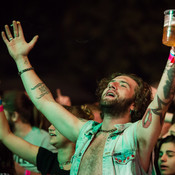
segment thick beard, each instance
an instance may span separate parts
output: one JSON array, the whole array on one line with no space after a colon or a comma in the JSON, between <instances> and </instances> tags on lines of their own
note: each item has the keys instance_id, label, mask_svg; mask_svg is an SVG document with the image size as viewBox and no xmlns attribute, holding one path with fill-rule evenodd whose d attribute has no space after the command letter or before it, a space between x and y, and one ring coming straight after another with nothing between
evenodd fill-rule
<instances>
[{"instance_id":1,"label":"thick beard","mask_svg":"<svg viewBox=\"0 0 175 175\"><path fill-rule=\"evenodd\" d=\"M100 103L100 107L102 112L101 115L102 120L104 116L104 113L106 116L106 114L115 117L113 118L117 118L122 117L122 114L126 113L128 111L129 107L134 101L134 99L132 98L128 98L130 99L125 99L118 101L119 100L109 101L105 101L101 100Z\"/></svg>"}]
</instances>

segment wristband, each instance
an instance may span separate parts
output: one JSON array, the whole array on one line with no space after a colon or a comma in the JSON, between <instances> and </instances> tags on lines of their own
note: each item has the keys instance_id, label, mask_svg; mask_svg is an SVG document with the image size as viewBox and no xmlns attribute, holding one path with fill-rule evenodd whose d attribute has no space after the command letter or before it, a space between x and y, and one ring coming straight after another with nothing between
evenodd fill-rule
<instances>
[{"instance_id":1,"label":"wristband","mask_svg":"<svg viewBox=\"0 0 175 175\"><path fill-rule=\"evenodd\" d=\"M32 67L28 68L18 72L18 75L21 76L21 74L27 71L34 70L34 69L35 68Z\"/></svg>"},{"instance_id":2,"label":"wristband","mask_svg":"<svg viewBox=\"0 0 175 175\"><path fill-rule=\"evenodd\" d=\"M28 170L25 170L25 175L30 175L32 173Z\"/></svg>"},{"instance_id":3,"label":"wristband","mask_svg":"<svg viewBox=\"0 0 175 175\"><path fill-rule=\"evenodd\" d=\"M173 53L172 55L171 51L168 58L168 61L169 59L171 63L174 63L175 61L175 57Z\"/></svg>"},{"instance_id":4,"label":"wristband","mask_svg":"<svg viewBox=\"0 0 175 175\"><path fill-rule=\"evenodd\" d=\"M0 99L0 105L2 105L2 99Z\"/></svg>"},{"instance_id":5,"label":"wristband","mask_svg":"<svg viewBox=\"0 0 175 175\"><path fill-rule=\"evenodd\" d=\"M3 105L1 105L0 108L0 112L4 111Z\"/></svg>"},{"instance_id":6,"label":"wristband","mask_svg":"<svg viewBox=\"0 0 175 175\"><path fill-rule=\"evenodd\" d=\"M170 53L171 55L175 57L175 53L171 48Z\"/></svg>"}]
</instances>

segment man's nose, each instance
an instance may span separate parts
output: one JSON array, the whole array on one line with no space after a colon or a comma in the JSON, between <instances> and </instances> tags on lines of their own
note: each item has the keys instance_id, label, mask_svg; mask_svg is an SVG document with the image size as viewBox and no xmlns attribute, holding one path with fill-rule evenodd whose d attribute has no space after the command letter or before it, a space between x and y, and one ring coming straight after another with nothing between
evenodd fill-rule
<instances>
[{"instance_id":1,"label":"man's nose","mask_svg":"<svg viewBox=\"0 0 175 175\"><path fill-rule=\"evenodd\" d=\"M109 84L109 88L112 89L117 89L117 85L118 86L116 82L114 83L115 82L110 82Z\"/></svg>"}]
</instances>

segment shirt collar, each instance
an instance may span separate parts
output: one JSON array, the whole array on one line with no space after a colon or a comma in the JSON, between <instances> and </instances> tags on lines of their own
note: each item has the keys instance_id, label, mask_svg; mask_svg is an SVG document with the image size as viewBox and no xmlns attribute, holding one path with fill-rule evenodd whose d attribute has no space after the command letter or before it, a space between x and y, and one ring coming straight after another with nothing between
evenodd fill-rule
<instances>
[{"instance_id":1,"label":"shirt collar","mask_svg":"<svg viewBox=\"0 0 175 175\"><path fill-rule=\"evenodd\" d=\"M102 125L102 123L93 122L92 124L92 128L85 133L86 136L91 135L92 135L96 134L101 127ZM128 123L124 124L117 124L113 126L118 129L112 133L110 134L112 135L110 136L115 135L122 132L132 124L133 123Z\"/></svg>"},{"instance_id":2,"label":"shirt collar","mask_svg":"<svg viewBox=\"0 0 175 175\"><path fill-rule=\"evenodd\" d=\"M119 133L121 133L133 123L127 123L125 124L118 124L114 125L116 129L117 127L117 130L112 133L111 132L111 136L115 135Z\"/></svg>"}]
</instances>

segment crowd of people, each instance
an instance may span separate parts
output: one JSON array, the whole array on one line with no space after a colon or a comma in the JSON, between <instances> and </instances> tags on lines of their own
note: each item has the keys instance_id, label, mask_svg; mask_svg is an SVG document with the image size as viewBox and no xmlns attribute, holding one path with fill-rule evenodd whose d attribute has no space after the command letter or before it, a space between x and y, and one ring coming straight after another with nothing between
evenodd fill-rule
<instances>
[{"instance_id":1,"label":"crowd of people","mask_svg":"<svg viewBox=\"0 0 175 175\"><path fill-rule=\"evenodd\" d=\"M115 73L99 82L97 90L98 102L91 104L83 104L79 106L73 106L69 97L65 97L61 95L61 90L57 90L58 97L55 99L47 87L35 72L27 56L38 40L38 36L35 36L28 44L25 40L21 23L13 20L13 35L11 32L8 25L5 25L5 32L2 32L2 38L6 45L11 56L16 64L26 92L7 92L3 94L0 100L0 140L5 147L10 152L9 157L14 157L14 162L10 163L13 173L3 168L1 173L14 174L33 174L72 174L87 175L106 174L110 175L117 174L134 174L142 175L151 174L175 174L175 144L174 115L168 115L168 110L174 98L175 90L175 66L174 62L175 56L175 49L173 46L170 51L171 59L169 57L155 94L152 93L151 86L139 77L133 74ZM44 120L40 118L46 118L50 125L48 129L48 133L37 124ZM4 166L4 161L9 161L5 158L0 164L0 168ZM36 112L39 116L36 122ZM15 161L17 161L20 171L17 167ZM27 162L24 166L22 162Z\"/></svg>"}]
</instances>

